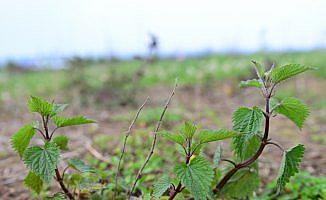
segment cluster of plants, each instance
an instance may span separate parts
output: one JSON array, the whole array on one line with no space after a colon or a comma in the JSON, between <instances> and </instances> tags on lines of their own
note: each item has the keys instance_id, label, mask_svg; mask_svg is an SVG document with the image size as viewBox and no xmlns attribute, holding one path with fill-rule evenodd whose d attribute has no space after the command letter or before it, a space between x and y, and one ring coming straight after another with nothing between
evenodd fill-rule
<instances>
[{"instance_id":1,"label":"cluster of plants","mask_svg":"<svg viewBox=\"0 0 326 200\"><path fill-rule=\"evenodd\" d=\"M184 199L193 198L197 200L222 198L233 199L247 198L253 196L258 189L260 181L258 161L267 145L275 146L283 154L271 199L283 192L285 186L298 171L305 149L302 144L286 149L270 138L271 119L278 115L283 115L292 121L300 130L309 114L307 106L300 100L293 97L277 98L275 91L278 85L288 79L313 68L297 64L292 64L276 67L272 66L267 70L257 62L252 61L258 78L241 82L240 87L253 87L259 90L264 100L264 109L258 106L238 108L232 115L232 129L205 130L191 122L185 122L178 133L160 130L163 120L176 89L177 84L173 89L165 104L154 128L148 152L140 151L146 157L137 165L137 169L130 171L124 165L127 141L132 132L135 123L149 99L140 106L125 135L120 155L113 164L116 170L107 169L108 163L100 168L93 168L77 158L70 159L66 162L66 166L60 169L59 165L61 151L67 151L69 138L65 135L56 135L56 131L64 127L92 123L93 121L82 116L72 117L64 117L59 115L68 105L54 103L32 96L28 102L29 111L38 113L40 117L40 122L34 122L23 127L12 136L12 147L19 155L29 171L24 180L25 185L38 194L55 179L62 191L46 197L48 199L132 199L137 196L146 199ZM174 167L162 168L161 160L157 160L157 170L161 170L160 177L155 176L156 182L153 186L145 189L142 185L146 179L146 170L155 160L154 154L160 137L166 139L175 144L177 154L170 155L175 158ZM231 139L232 158L225 158L221 144L217 146L213 159L208 158L203 148L208 147L208 143L218 142ZM43 141L43 145L30 145L31 141L37 132ZM129 173L128 180L121 178L127 175L125 171ZM224 161L229 165L220 165Z\"/></svg>"}]
</instances>

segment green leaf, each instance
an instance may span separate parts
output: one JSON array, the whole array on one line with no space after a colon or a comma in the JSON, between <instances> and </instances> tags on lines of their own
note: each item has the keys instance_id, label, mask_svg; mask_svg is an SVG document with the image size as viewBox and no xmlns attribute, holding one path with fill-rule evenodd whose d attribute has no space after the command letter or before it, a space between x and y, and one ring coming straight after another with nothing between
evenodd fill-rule
<instances>
[{"instance_id":1,"label":"green leaf","mask_svg":"<svg viewBox=\"0 0 326 200\"><path fill-rule=\"evenodd\" d=\"M47 116L51 115L53 108L53 104L50 103L40 98L35 96L31 96L28 102L28 108L30 112L36 112L42 115L43 116Z\"/></svg>"},{"instance_id":2,"label":"green leaf","mask_svg":"<svg viewBox=\"0 0 326 200\"><path fill-rule=\"evenodd\" d=\"M255 107L252 109L244 107L240 108L234 112L232 120L233 122L233 129L243 134L241 134L233 138L232 145L234 151L237 156L242 160L246 159L254 154L258 148L260 143L258 135L260 134L262 127L263 112L259 108Z\"/></svg>"},{"instance_id":3,"label":"green leaf","mask_svg":"<svg viewBox=\"0 0 326 200\"><path fill-rule=\"evenodd\" d=\"M237 132L225 129L221 129L219 130L202 130L199 134L199 141L201 144L215 141L227 139L236 136L238 134Z\"/></svg>"},{"instance_id":4,"label":"green leaf","mask_svg":"<svg viewBox=\"0 0 326 200\"><path fill-rule=\"evenodd\" d=\"M262 79L264 78L265 69L261 64L254 60L250 61L254 64L256 73L259 78Z\"/></svg>"},{"instance_id":5,"label":"green leaf","mask_svg":"<svg viewBox=\"0 0 326 200\"><path fill-rule=\"evenodd\" d=\"M158 180L154 185L153 193L153 197L158 198L160 198L163 194L170 186L170 179L168 175L166 174L163 175L163 176L158 179Z\"/></svg>"},{"instance_id":6,"label":"green leaf","mask_svg":"<svg viewBox=\"0 0 326 200\"><path fill-rule=\"evenodd\" d=\"M65 108L69 105L67 104L53 104L51 115L51 117L52 117L65 110Z\"/></svg>"},{"instance_id":7,"label":"green leaf","mask_svg":"<svg viewBox=\"0 0 326 200\"><path fill-rule=\"evenodd\" d=\"M236 198L244 198L252 196L254 191L258 189L260 180L259 177L257 170L253 169L245 169L237 172L228 182L224 187L221 192L222 192L223 196L227 197L231 199Z\"/></svg>"},{"instance_id":8,"label":"green leaf","mask_svg":"<svg viewBox=\"0 0 326 200\"><path fill-rule=\"evenodd\" d=\"M57 135L59 136L55 136L52 140L59 148L61 150L68 150L68 144L69 138L67 136L61 135Z\"/></svg>"},{"instance_id":9,"label":"green leaf","mask_svg":"<svg viewBox=\"0 0 326 200\"><path fill-rule=\"evenodd\" d=\"M186 138L191 139L195 133L197 129L196 125L190 122L185 122L185 124L183 128L182 133Z\"/></svg>"},{"instance_id":10,"label":"green leaf","mask_svg":"<svg viewBox=\"0 0 326 200\"><path fill-rule=\"evenodd\" d=\"M240 88L253 87L261 88L263 85L260 81L256 79L252 79L252 80L241 81L239 85Z\"/></svg>"},{"instance_id":11,"label":"green leaf","mask_svg":"<svg viewBox=\"0 0 326 200\"><path fill-rule=\"evenodd\" d=\"M60 192L57 193L56 192L53 196L49 196L44 199L46 200L65 200L66 198L64 193Z\"/></svg>"},{"instance_id":12,"label":"green leaf","mask_svg":"<svg viewBox=\"0 0 326 200\"><path fill-rule=\"evenodd\" d=\"M290 64L275 68L274 68L271 73L272 82L276 84L281 82L282 81L292 77L298 74L305 72L305 71L313 69L312 67L309 67L298 64Z\"/></svg>"},{"instance_id":13,"label":"green leaf","mask_svg":"<svg viewBox=\"0 0 326 200\"><path fill-rule=\"evenodd\" d=\"M25 150L28 146L30 142L30 141L35 134L35 130L32 125L26 125L17 131L11 138L11 144L13 149L18 153L20 157L22 157Z\"/></svg>"},{"instance_id":14,"label":"green leaf","mask_svg":"<svg viewBox=\"0 0 326 200\"><path fill-rule=\"evenodd\" d=\"M242 160L248 159L250 157L258 150L260 143L260 138L255 134L244 134L236 137L232 140L232 147L236 156Z\"/></svg>"},{"instance_id":15,"label":"green leaf","mask_svg":"<svg viewBox=\"0 0 326 200\"><path fill-rule=\"evenodd\" d=\"M275 109L276 112L285 116L295 123L301 130L302 127L304 122L308 116L309 114L309 110L307 106L298 99L290 97L286 97L288 98L284 98L280 103Z\"/></svg>"},{"instance_id":16,"label":"green leaf","mask_svg":"<svg viewBox=\"0 0 326 200\"><path fill-rule=\"evenodd\" d=\"M196 200L206 200L206 197L210 189L211 183L212 182L214 173L212 167L211 169L210 163L204 158L199 156L192 159L188 165L184 163L180 164L179 164L175 167L174 171L176 175L181 182L186 188L188 190L189 190Z\"/></svg>"},{"instance_id":17,"label":"green leaf","mask_svg":"<svg viewBox=\"0 0 326 200\"><path fill-rule=\"evenodd\" d=\"M232 119L233 125L233 129L241 133L248 134L254 134L260 132L262 127L263 112L257 107L253 107L252 109L245 107L239 107L234 113Z\"/></svg>"},{"instance_id":18,"label":"green leaf","mask_svg":"<svg viewBox=\"0 0 326 200\"><path fill-rule=\"evenodd\" d=\"M26 166L33 172L40 177L43 181L49 183L52 178L54 175L56 167L59 161L59 150L55 143L49 142L47 142L44 146L43 148L36 146L30 147L26 149L23 156L23 160Z\"/></svg>"},{"instance_id":19,"label":"green leaf","mask_svg":"<svg viewBox=\"0 0 326 200\"><path fill-rule=\"evenodd\" d=\"M41 191L43 186L43 182L41 178L34 173L30 171L26 177L25 176L24 182L25 186L36 192L38 195Z\"/></svg>"},{"instance_id":20,"label":"green leaf","mask_svg":"<svg viewBox=\"0 0 326 200\"><path fill-rule=\"evenodd\" d=\"M305 150L304 146L300 144L284 152L281 164L278 175L277 182L277 186L280 191L289 181L291 177L295 175L299 170L299 165L304 154L304 150Z\"/></svg>"},{"instance_id":21,"label":"green leaf","mask_svg":"<svg viewBox=\"0 0 326 200\"><path fill-rule=\"evenodd\" d=\"M223 150L221 146L222 145L218 145L214 154L213 161L213 167L216 168L217 168L221 159Z\"/></svg>"},{"instance_id":22,"label":"green leaf","mask_svg":"<svg viewBox=\"0 0 326 200\"><path fill-rule=\"evenodd\" d=\"M85 173L96 173L96 170L92 167L85 164L82 160L75 158L68 160L68 165L74 169L80 172Z\"/></svg>"},{"instance_id":23,"label":"green leaf","mask_svg":"<svg viewBox=\"0 0 326 200\"><path fill-rule=\"evenodd\" d=\"M158 132L159 135L171 141L181 145L181 146L183 145L185 141L184 137L180 134L174 134L166 131L165 131Z\"/></svg>"},{"instance_id":24,"label":"green leaf","mask_svg":"<svg viewBox=\"0 0 326 200\"><path fill-rule=\"evenodd\" d=\"M78 125L86 124L91 123L95 123L95 121L88 119L83 116L79 116L70 118L67 118L59 116L54 116L52 119L54 123L57 127L62 127Z\"/></svg>"}]
</instances>

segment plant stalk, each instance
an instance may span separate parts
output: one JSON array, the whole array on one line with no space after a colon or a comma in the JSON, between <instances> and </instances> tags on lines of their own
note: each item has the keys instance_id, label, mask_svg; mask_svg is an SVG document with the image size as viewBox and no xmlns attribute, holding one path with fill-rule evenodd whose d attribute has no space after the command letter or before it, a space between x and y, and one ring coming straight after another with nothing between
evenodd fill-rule
<instances>
[{"instance_id":1,"label":"plant stalk","mask_svg":"<svg viewBox=\"0 0 326 200\"><path fill-rule=\"evenodd\" d=\"M265 147L268 143L268 139L270 123L270 110L269 106L270 98L272 93L272 89L268 95L266 95L265 102L265 111L266 115L264 115L265 117L265 126L263 138L262 138L260 146L256 153L250 158L234 166L221 180L217 185L213 191L214 191L214 193L220 192L225 185L237 171L248 166L253 163L259 158L263 151Z\"/></svg>"}]
</instances>

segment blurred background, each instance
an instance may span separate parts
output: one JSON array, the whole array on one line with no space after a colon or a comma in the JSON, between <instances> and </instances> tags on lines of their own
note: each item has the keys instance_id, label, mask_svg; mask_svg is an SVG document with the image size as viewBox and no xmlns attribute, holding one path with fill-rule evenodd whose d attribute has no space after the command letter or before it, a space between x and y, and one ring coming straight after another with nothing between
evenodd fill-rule
<instances>
[{"instance_id":1,"label":"blurred background","mask_svg":"<svg viewBox=\"0 0 326 200\"><path fill-rule=\"evenodd\" d=\"M291 63L298 63L312 66L318 69L293 79L278 88L277 97L295 96L302 99L310 106L311 114L301 132L290 122L279 116L275 118L272 127L272 137L287 148L299 142L305 144L307 149L302 167L303 171L302 182L323 180L325 186L326 160L324 155L326 142L325 132L326 128L326 12L326 0L280 1L239 0L219 1L181 1L123 0L119 1L97 0L92 1L76 0L65 1L43 0L22 1L16 0L1 0L0 6L0 195L0 199L12 198L21 199L31 198L29 191L22 187L21 182L26 172L21 162L11 149L9 143L10 136L21 126L32 121L36 116L27 113L26 102L30 95L40 96L57 102L71 104L65 115L83 114L96 120L97 124L89 127L68 129L66 133L71 139L70 152L63 155L64 159L74 156L79 156L96 167L108 169L113 166L103 165L91 152L95 150L115 164L121 145L121 138L138 106L149 96L151 101L138 120L134 139L131 140L129 150L133 149L134 153L129 159L135 163L126 174L133 176L137 168L144 158L143 148L148 148L150 141L150 132L160 114L163 105L177 77L179 86L164 121L164 129L176 130L183 121L190 120L199 124L204 128L231 128L231 113L239 106L261 105L262 101L259 92L254 89L240 90L238 86L239 81L255 77L250 61L254 59L262 63L268 68L273 64L280 65ZM260 163L263 186L273 179L277 173L280 152L268 148ZM156 154L156 160L150 167L168 162ZM143 180L143 185L152 185L153 179ZM258 192L262 195L268 192L265 187ZM210 155L215 151L213 147L205 152ZM84 148L85 141L89 148Z\"/></svg>"}]
</instances>

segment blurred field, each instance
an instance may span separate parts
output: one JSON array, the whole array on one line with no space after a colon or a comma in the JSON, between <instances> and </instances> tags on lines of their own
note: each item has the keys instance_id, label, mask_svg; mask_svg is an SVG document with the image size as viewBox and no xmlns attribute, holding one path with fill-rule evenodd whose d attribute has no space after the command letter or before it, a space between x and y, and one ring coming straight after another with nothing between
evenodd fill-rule
<instances>
[{"instance_id":1,"label":"blurred field","mask_svg":"<svg viewBox=\"0 0 326 200\"><path fill-rule=\"evenodd\" d=\"M261 53L246 55L214 55L195 58L158 60L153 62L146 62L141 60L119 61L73 59L66 63L66 67L58 70L48 69L22 69L16 66L10 66L0 70L0 99L1 103L0 112L0 186L0 199L20 198L25 199L29 196L29 192L21 186L21 182L26 172L18 157L11 150L9 144L9 138L21 125L29 122L37 117L27 113L26 102L29 95L35 95L44 97L49 100L70 104L67 114L84 114L96 120L97 124L89 127L69 129L65 133L72 139L70 146L71 152L64 154L64 159L76 156L82 157L87 161L97 167L106 169L111 173L117 161L116 157L121 146L121 138L138 106L148 95L151 99L149 105L141 115L127 151L130 155L126 159L126 167L129 171L125 172L127 181L132 178L145 156L144 149L148 148L151 141L150 133L159 115L162 106L176 78L178 78L179 86L164 121L163 127L167 129L176 129L185 120L192 120L206 128L231 127L231 116L234 109L241 105L248 106L261 103L258 89L239 89L238 85L239 81L254 77L250 60L254 59L270 66L274 63L278 65L290 63L298 63L312 66L318 69L291 80L285 86L278 88L277 96L295 96L304 100L311 107L311 114L301 132L292 123L279 116L272 120L271 132L272 138L288 148L298 142L305 144L307 148L302 168L314 176L326 176L326 159L324 155L326 148L326 51L320 51L289 53ZM277 173L278 165L273 161L280 158L280 152L276 151L270 147L265 152L260 164L264 184L273 179ZM150 167L164 165L167 169L174 159L167 159L176 152L170 151L162 151L167 144L160 141L157 150L161 156L156 153L146 173L152 173ZM90 154L94 148L113 164L102 164ZM147 180L142 180L144 184L151 185L156 176L148 176ZM215 151L214 147L206 149L206 154L210 155ZM89 148L85 148L86 143Z\"/></svg>"}]
</instances>

